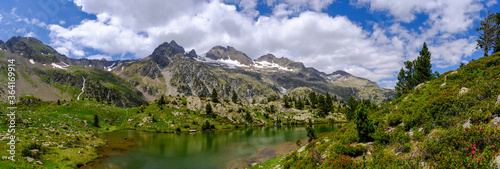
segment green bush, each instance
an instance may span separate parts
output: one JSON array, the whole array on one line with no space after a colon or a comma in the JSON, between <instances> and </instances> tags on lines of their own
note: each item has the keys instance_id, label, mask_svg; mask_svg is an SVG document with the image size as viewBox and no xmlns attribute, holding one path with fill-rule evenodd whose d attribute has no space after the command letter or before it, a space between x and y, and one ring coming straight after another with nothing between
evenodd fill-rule
<instances>
[{"instance_id":1,"label":"green bush","mask_svg":"<svg viewBox=\"0 0 500 169\"><path fill-rule=\"evenodd\" d=\"M364 146L360 144L353 145L345 144L338 143L333 146L333 151L337 153L345 155L349 155L350 157L354 157L362 155L367 151L367 147L369 146Z\"/></svg>"}]
</instances>

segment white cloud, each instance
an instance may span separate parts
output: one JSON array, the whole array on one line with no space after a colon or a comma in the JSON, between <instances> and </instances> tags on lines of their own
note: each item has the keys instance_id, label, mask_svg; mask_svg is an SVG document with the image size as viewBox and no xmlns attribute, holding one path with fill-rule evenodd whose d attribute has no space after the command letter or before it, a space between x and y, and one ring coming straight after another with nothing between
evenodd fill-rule
<instances>
[{"instance_id":1,"label":"white cloud","mask_svg":"<svg viewBox=\"0 0 500 169\"><path fill-rule=\"evenodd\" d=\"M336 0L267 0L266 2L268 6L280 7L283 8L283 5L286 4L286 9L295 14L299 14L299 13L307 10L311 10L316 12L320 12L324 9L325 9L335 1Z\"/></svg>"},{"instance_id":2,"label":"white cloud","mask_svg":"<svg viewBox=\"0 0 500 169\"><path fill-rule=\"evenodd\" d=\"M100 60L101 59L112 60L111 56L107 55L103 55L99 54L97 55L93 55L86 58L91 59L99 59Z\"/></svg>"},{"instance_id":3,"label":"white cloud","mask_svg":"<svg viewBox=\"0 0 500 169\"><path fill-rule=\"evenodd\" d=\"M3 17L0 13L0 23L2 21Z\"/></svg>"},{"instance_id":4,"label":"white cloud","mask_svg":"<svg viewBox=\"0 0 500 169\"><path fill-rule=\"evenodd\" d=\"M34 38L38 37L35 33L30 31L30 32L22 36L27 37L34 37Z\"/></svg>"},{"instance_id":5,"label":"white cloud","mask_svg":"<svg viewBox=\"0 0 500 169\"><path fill-rule=\"evenodd\" d=\"M473 38L451 38L470 29L476 14L482 7L471 0L464 0L454 3L450 1L434 1L430 2L418 0L401 2L394 0L356 0L351 3L358 5L369 5L373 11L386 11L397 19L391 26L386 28L374 22L371 32L366 31L358 24L351 21L345 16L337 16L333 17L321 12L334 2L334 0L315 0L311 1L291 0L266 0L267 4L273 8L273 15L260 17L255 9L257 4L256 0L232 0L243 11L237 11L235 6L222 3L218 1L197 1L193 0L173 1L162 1L148 0L138 3L133 0L120 1L116 0L74 0L76 4L82 7L83 11L97 15L97 20L84 20L78 25L74 25L67 28L56 25L49 25L52 44L60 52L69 56L81 58L85 56L84 48L92 48L103 52L106 57L131 53L137 58L148 56L160 43L174 39L188 50L196 49L198 53L206 52L215 45L232 46L255 58L270 52L279 57L285 56L328 73L338 70L344 70L354 75L364 77L377 82L382 86L391 87L395 84L394 80L404 60L410 60L417 56L423 42L427 42L433 56L433 63L437 63L439 68L458 64L463 58L471 55L474 42ZM429 17L422 28L409 29L400 25L399 21L412 22L416 13L426 13Z\"/></svg>"}]
</instances>

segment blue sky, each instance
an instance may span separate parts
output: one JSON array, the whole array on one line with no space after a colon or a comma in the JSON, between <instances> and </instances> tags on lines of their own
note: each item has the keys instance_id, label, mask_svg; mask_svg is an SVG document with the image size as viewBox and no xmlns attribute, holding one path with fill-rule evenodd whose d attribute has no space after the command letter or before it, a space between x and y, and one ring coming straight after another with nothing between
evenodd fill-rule
<instances>
[{"instance_id":1,"label":"blue sky","mask_svg":"<svg viewBox=\"0 0 500 169\"><path fill-rule=\"evenodd\" d=\"M197 0L169 0L165 1L149 0L138 1L132 0L39 0L4 1L0 7L0 39L6 41L13 36L28 36L37 38L53 47L59 52L73 58L83 58L116 60L121 59L136 59L146 57L162 42L174 40L188 50L195 49L200 56L215 45L232 46L254 59L268 53L302 62L307 66L328 73L340 70L375 81L381 86L391 88L395 85L397 74L404 61L416 59L424 41L432 54L433 69L442 73L457 68L460 63L481 57L483 51L475 49L478 34L475 30L487 9L499 13L500 6L496 0L414 0L410 1L392 0Z\"/></svg>"}]
</instances>

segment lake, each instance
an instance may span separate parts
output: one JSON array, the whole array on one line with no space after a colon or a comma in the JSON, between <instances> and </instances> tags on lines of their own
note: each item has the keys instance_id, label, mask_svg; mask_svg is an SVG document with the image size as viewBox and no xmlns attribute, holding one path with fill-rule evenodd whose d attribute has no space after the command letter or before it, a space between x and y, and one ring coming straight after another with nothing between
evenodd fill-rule
<instances>
[{"instance_id":1,"label":"lake","mask_svg":"<svg viewBox=\"0 0 500 169\"><path fill-rule=\"evenodd\" d=\"M109 141L109 146L100 148L99 153L105 157L101 158L89 164L86 168L143 168L147 169L166 168L184 169L205 168L243 168L248 167L248 163L252 163L251 159L268 159L273 158L275 154L284 154L297 148L295 142L300 139L303 144L307 142L307 139L305 126L268 126L231 130L225 130L195 133L155 133L132 130L122 130L104 134L99 136ZM315 125L314 127L317 134L329 132L337 130L340 126L338 125Z\"/></svg>"}]
</instances>

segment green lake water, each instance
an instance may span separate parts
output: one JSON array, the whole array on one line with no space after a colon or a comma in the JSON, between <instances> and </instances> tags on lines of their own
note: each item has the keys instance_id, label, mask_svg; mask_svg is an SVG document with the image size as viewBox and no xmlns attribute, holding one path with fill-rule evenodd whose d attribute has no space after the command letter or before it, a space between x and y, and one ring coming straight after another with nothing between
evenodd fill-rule
<instances>
[{"instance_id":1,"label":"green lake water","mask_svg":"<svg viewBox=\"0 0 500 169\"><path fill-rule=\"evenodd\" d=\"M112 155L105 159L96 166L91 168L135 168L154 169L159 168L187 169L210 168L231 168L230 163L234 160L247 158L255 154L258 150L266 147L273 146L306 138L306 131L304 126L272 126L268 127L263 127L231 130L227 130L196 133L195 134L185 133L176 134L170 133L154 133L131 130L123 130L109 133L100 136L108 140L123 139L134 140L138 145L127 150L125 153ZM334 131L338 129L340 125L317 125L314 127L317 134L321 133Z\"/></svg>"}]
</instances>

